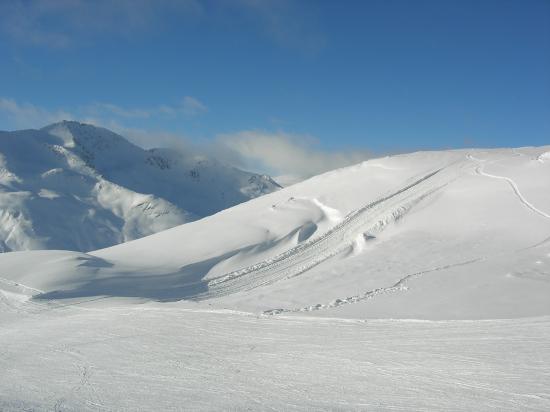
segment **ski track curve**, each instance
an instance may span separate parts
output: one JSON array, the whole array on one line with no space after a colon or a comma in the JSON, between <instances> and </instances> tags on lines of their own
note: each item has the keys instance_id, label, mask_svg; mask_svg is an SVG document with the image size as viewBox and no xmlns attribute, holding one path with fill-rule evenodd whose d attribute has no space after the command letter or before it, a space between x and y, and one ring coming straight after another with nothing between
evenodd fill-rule
<instances>
[{"instance_id":1,"label":"ski track curve","mask_svg":"<svg viewBox=\"0 0 550 412\"><path fill-rule=\"evenodd\" d=\"M451 166L458 165L458 171L465 167L464 162L454 162L446 166L428 173L401 188L351 212L334 226L321 235L309 239L274 257L234 271L207 280L208 290L194 297L195 300L204 300L228 295L233 293L250 290L300 275L319 264L351 247L356 237L362 233L376 233L382 231L388 224L401 218L414 206L455 179ZM263 311L263 315L306 312L328 309L355 303L387 294L407 291L409 281L426 274L478 262L488 258L484 256L460 262L447 264L406 275L391 286L377 288L357 295L334 299L328 303L321 303L295 308L280 308ZM483 167L487 160L476 158L468 153L467 159L479 163L474 172L478 175L506 181L510 185L519 201L532 211L550 220L550 215L537 208L526 199L512 178L486 173ZM0 284L15 287L25 294L45 293L43 291L0 277ZM87 301L66 304L32 305L38 311L63 308L89 302ZM546 239L528 248L536 247L550 240ZM106 299L105 296L88 300ZM24 305L33 304L32 299Z\"/></svg>"},{"instance_id":2,"label":"ski track curve","mask_svg":"<svg viewBox=\"0 0 550 412\"><path fill-rule=\"evenodd\" d=\"M296 308L281 308L266 310L261 314L271 316L286 313L291 313L308 312L329 309L374 298L380 295L405 291L408 291L408 281L426 274L456 267L463 266L479 262L490 258L486 256L482 256L461 262L448 264L410 274L400 279L394 284L390 286L377 288L358 295L351 296L344 298L337 298L328 303L319 303L307 306ZM511 179L507 177L494 175L484 172L481 165L485 160L475 158L471 155L467 155L468 159L481 163L475 170L476 174L488 177L507 181L512 188L518 199L526 206L534 212L547 218L550 218L550 216L533 205L522 195L516 183ZM550 241L550 236L533 245L517 250L517 252L534 248L546 243Z\"/></svg>"},{"instance_id":3,"label":"ski track curve","mask_svg":"<svg viewBox=\"0 0 550 412\"><path fill-rule=\"evenodd\" d=\"M195 301L224 296L241 291L246 291L271 284L280 280L294 277L300 275L313 267L351 247L357 236L363 233L376 233L381 231L390 223L399 219L409 211L412 207L450 182L453 178L452 170L447 169L453 164L430 172L398 190L349 213L342 221L321 235L300 244L274 257L243 268L208 280L208 290L194 297Z\"/></svg>"},{"instance_id":4,"label":"ski track curve","mask_svg":"<svg viewBox=\"0 0 550 412\"><path fill-rule=\"evenodd\" d=\"M510 185L514 192L517 198L527 207L534 212L546 218L550 219L550 215L541 210L536 207L531 203L523 196L514 180L510 178L505 176L495 175L485 172L482 165L484 161L476 158L468 154L468 158L476 161L480 163L480 164L475 170L477 174L483 176L495 179L504 180Z\"/></svg>"}]
</instances>

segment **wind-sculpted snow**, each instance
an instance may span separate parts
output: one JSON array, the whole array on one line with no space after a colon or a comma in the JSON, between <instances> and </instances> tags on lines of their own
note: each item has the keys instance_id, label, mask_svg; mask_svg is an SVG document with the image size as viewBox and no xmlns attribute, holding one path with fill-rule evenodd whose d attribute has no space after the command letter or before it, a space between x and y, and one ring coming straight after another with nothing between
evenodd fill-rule
<instances>
[{"instance_id":1,"label":"wind-sculpted snow","mask_svg":"<svg viewBox=\"0 0 550 412\"><path fill-rule=\"evenodd\" d=\"M315 311L334 308L359 302L367 299L371 299L383 294L402 292L408 290L407 284L410 280L430 273L448 269L459 266L470 265L477 262L491 258L499 257L502 253L497 253L496 256L481 256L461 262L448 264L407 275L402 278L393 285L386 287L382 287L356 295L347 297L337 298L327 303L320 303L298 308L287 309L283 308L266 310L263 314L272 315L277 314ZM546 218L550 218L550 215L540 210L529 202L521 193L516 183L510 178L503 176L498 176L484 172L484 167L485 161L468 155L468 158L481 164L474 169L477 174L491 178L504 180L508 183L520 202L535 213L540 215ZM550 236L536 243L519 249L516 253L531 249L537 248L550 242ZM550 272L545 276L538 270L532 278L544 281L550 281ZM535 264L542 265L543 261L538 260ZM549 253L546 257L550 257Z\"/></svg>"},{"instance_id":2,"label":"wind-sculpted snow","mask_svg":"<svg viewBox=\"0 0 550 412\"><path fill-rule=\"evenodd\" d=\"M322 235L299 244L279 255L272 258L208 281L208 291L200 299L232 293L242 290L249 290L260 286L264 286L279 280L296 276L349 248L357 236L361 234L373 234L379 232L389 223L400 218L417 203L437 190L448 182L441 179L425 183L443 171L437 169L399 190L373 202L347 215L342 221Z\"/></svg>"}]
</instances>

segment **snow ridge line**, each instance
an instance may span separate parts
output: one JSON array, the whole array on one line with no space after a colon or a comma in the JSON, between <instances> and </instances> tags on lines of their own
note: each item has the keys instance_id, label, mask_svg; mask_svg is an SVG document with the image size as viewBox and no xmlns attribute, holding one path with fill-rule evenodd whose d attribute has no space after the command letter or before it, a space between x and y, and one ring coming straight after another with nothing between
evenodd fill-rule
<instances>
[{"instance_id":1,"label":"snow ridge line","mask_svg":"<svg viewBox=\"0 0 550 412\"><path fill-rule=\"evenodd\" d=\"M366 205L348 214L344 220L323 234L298 245L272 258L210 280L207 291L195 297L197 301L256 288L270 284L282 279L295 277L350 247L357 235L369 231L381 231L387 224L400 218L416 204L426 197L432 194L447 184L450 179L446 178L443 182L439 182L419 191L410 191L440 173L445 168L440 168L428 174L399 190Z\"/></svg>"},{"instance_id":2,"label":"snow ridge line","mask_svg":"<svg viewBox=\"0 0 550 412\"><path fill-rule=\"evenodd\" d=\"M296 254L299 250L308 249L312 245L317 243L322 239L340 230L341 228L346 226L358 216L367 210L415 186L439 172L442 169L439 169L405 187L383 198L377 200L356 210L351 212L339 223L320 236L299 244L288 250L274 257L250 266L211 279L209 282L209 286L211 286L228 281L256 270L267 265L283 260L289 256Z\"/></svg>"}]
</instances>

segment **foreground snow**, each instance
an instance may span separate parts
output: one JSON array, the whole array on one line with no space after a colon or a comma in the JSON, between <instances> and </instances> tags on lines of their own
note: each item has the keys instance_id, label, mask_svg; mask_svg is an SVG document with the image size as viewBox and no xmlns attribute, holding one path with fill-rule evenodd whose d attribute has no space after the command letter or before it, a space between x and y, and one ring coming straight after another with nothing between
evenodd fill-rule
<instances>
[{"instance_id":1,"label":"foreground snow","mask_svg":"<svg viewBox=\"0 0 550 412\"><path fill-rule=\"evenodd\" d=\"M3 323L0 329L0 410L7 410L245 410L516 410L548 410L550 406L550 379L547 374L550 361L550 318L488 321L344 321L338 319L263 317L234 313L181 310L176 303L128 307L52 306L48 309L36 306L33 313L14 321Z\"/></svg>"},{"instance_id":2,"label":"foreground snow","mask_svg":"<svg viewBox=\"0 0 550 412\"><path fill-rule=\"evenodd\" d=\"M253 200L201 220L114 247L87 253L60 251L14 252L0 255L0 369L0 409L75 410L197 409L366 410L550 410L550 159L550 147L507 150L473 150L419 153L371 160L353 167L337 170Z\"/></svg>"}]
</instances>

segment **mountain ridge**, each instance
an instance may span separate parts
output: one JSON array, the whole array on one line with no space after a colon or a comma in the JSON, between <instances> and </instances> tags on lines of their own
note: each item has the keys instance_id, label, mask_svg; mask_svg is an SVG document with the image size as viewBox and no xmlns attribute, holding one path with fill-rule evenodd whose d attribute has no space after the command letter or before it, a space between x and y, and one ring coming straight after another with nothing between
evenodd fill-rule
<instances>
[{"instance_id":1,"label":"mountain ridge","mask_svg":"<svg viewBox=\"0 0 550 412\"><path fill-rule=\"evenodd\" d=\"M0 133L0 251L8 251L51 248L84 251L105 247L134 239L201 218L250 199L280 189L279 185L268 176L246 172L210 159L194 157L165 149L143 149L110 130L74 121L62 121L37 130L32 129Z\"/></svg>"}]
</instances>

